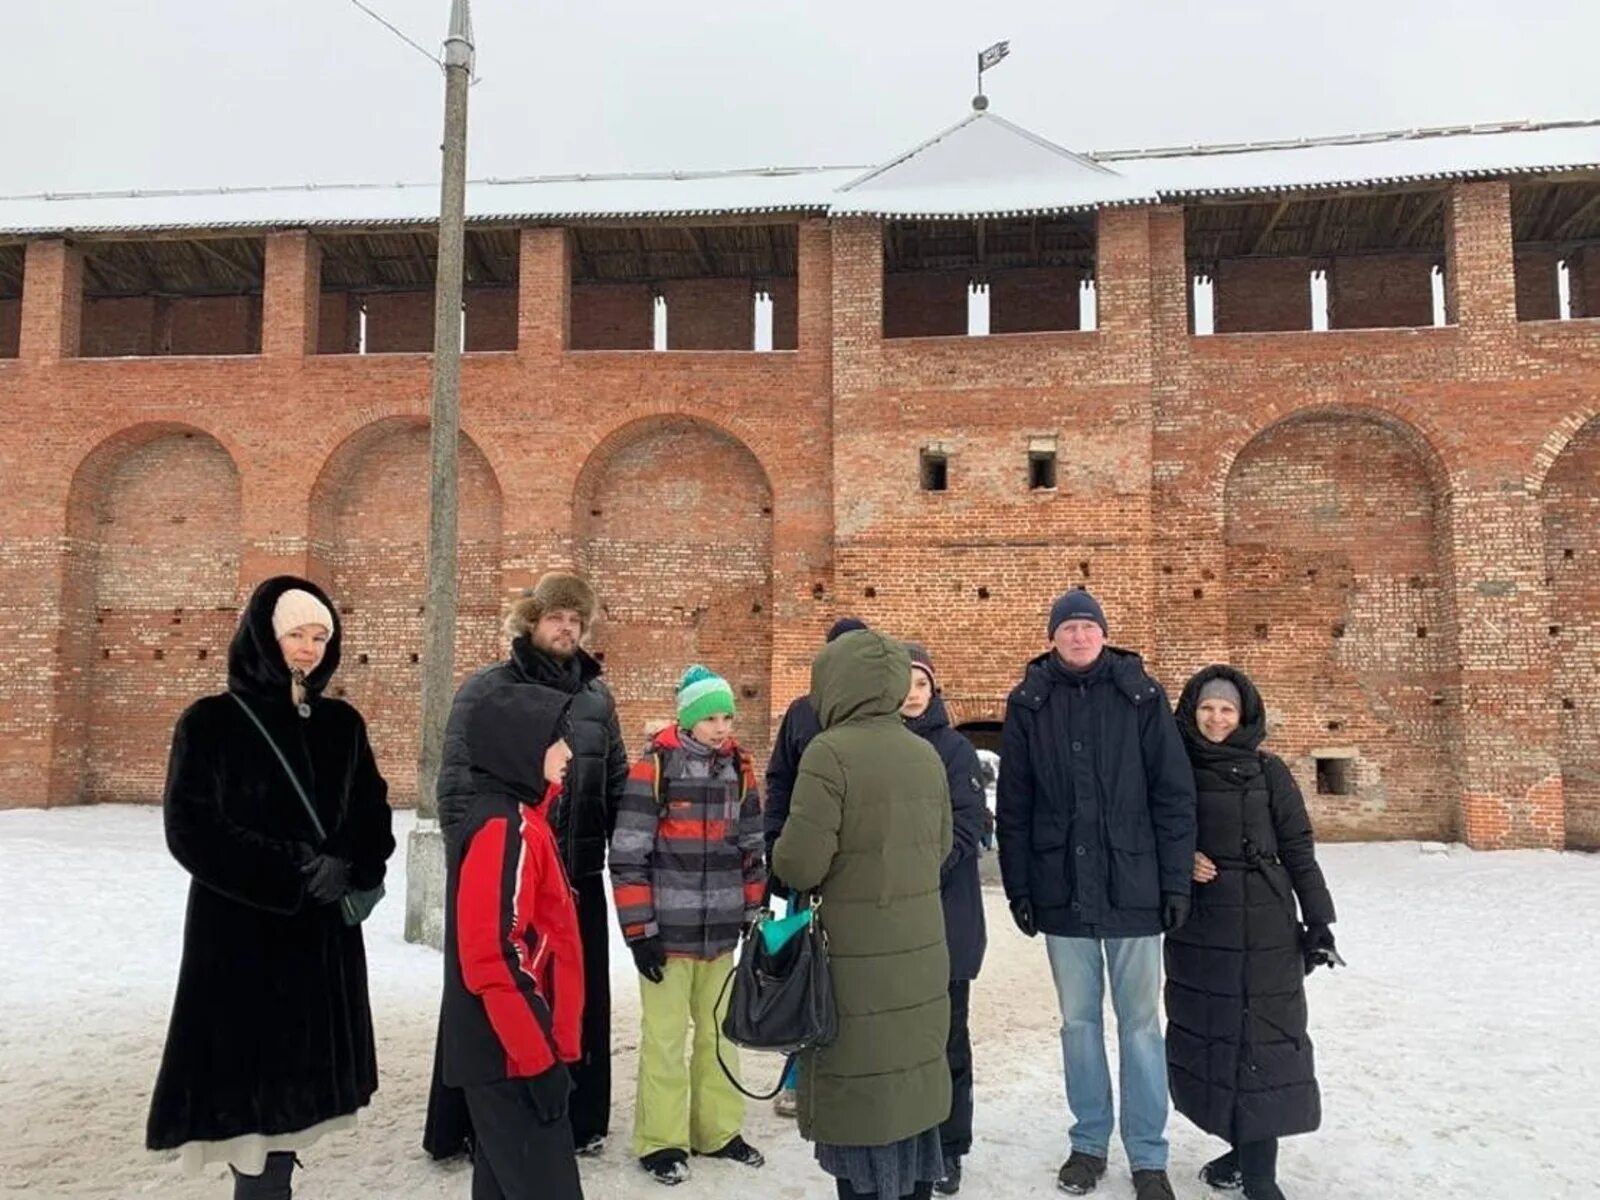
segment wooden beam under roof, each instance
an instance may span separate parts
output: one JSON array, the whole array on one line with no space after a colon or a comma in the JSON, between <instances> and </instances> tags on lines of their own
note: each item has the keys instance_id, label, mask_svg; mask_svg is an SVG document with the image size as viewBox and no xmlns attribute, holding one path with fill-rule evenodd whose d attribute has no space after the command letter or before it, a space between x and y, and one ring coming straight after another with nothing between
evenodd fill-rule
<instances>
[{"instance_id":1,"label":"wooden beam under roof","mask_svg":"<svg viewBox=\"0 0 1600 1200\"><path fill-rule=\"evenodd\" d=\"M248 283L254 283L257 274L252 267L238 262L220 250L210 245L204 239L195 239L186 244L201 255L208 256L232 271Z\"/></svg>"},{"instance_id":2,"label":"wooden beam under roof","mask_svg":"<svg viewBox=\"0 0 1600 1200\"><path fill-rule=\"evenodd\" d=\"M492 283L499 282L497 275L490 267L483 251L480 238L469 230L464 237L466 253L472 267L478 274L477 283Z\"/></svg>"},{"instance_id":3,"label":"wooden beam under roof","mask_svg":"<svg viewBox=\"0 0 1600 1200\"><path fill-rule=\"evenodd\" d=\"M1418 231L1443 204L1446 192L1438 191L1420 207L1400 232L1398 240L1403 245L1408 244Z\"/></svg>"},{"instance_id":4,"label":"wooden beam under roof","mask_svg":"<svg viewBox=\"0 0 1600 1200\"><path fill-rule=\"evenodd\" d=\"M695 227L686 227L684 232L693 250L702 272L705 276L712 277L716 275L709 249L706 243L702 230Z\"/></svg>"},{"instance_id":5,"label":"wooden beam under roof","mask_svg":"<svg viewBox=\"0 0 1600 1200\"><path fill-rule=\"evenodd\" d=\"M1600 189L1597 189L1580 207L1564 220L1559 228L1554 231L1552 240L1561 240L1577 229L1583 220L1595 212L1600 205Z\"/></svg>"},{"instance_id":6,"label":"wooden beam under roof","mask_svg":"<svg viewBox=\"0 0 1600 1200\"><path fill-rule=\"evenodd\" d=\"M1277 203L1261 230L1253 240L1246 254L1253 255L1258 254L1290 206L1291 200L1284 198Z\"/></svg>"},{"instance_id":7,"label":"wooden beam under roof","mask_svg":"<svg viewBox=\"0 0 1600 1200\"><path fill-rule=\"evenodd\" d=\"M1548 194L1527 231L1526 240L1540 240L1545 231L1551 230L1562 199L1562 190L1560 186L1552 184L1549 188Z\"/></svg>"}]
</instances>

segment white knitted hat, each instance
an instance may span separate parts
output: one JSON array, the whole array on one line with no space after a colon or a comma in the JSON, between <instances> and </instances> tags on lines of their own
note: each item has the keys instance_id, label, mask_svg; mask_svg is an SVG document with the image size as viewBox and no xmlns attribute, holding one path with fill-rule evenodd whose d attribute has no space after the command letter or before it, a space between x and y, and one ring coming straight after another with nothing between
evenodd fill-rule
<instances>
[{"instance_id":1,"label":"white knitted hat","mask_svg":"<svg viewBox=\"0 0 1600 1200\"><path fill-rule=\"evenodd\" d=\"M272 621L274 637L281 639L285 634L303 625L322 625L331 637L335 629L334 617L329 608L316 597L303 589L291 588L281 594L274 607Z\"/></svg>"}]
</instances>

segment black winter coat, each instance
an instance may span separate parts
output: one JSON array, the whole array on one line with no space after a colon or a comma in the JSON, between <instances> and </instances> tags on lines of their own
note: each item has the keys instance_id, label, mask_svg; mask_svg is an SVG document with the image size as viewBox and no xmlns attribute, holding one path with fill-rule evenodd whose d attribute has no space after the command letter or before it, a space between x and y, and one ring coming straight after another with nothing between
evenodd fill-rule
<instances>
[{"instance_id":1,"label":"black winter coat","mask_svg":"<svg viewBox=\"0 0 1600 1200\"><path fill-rule=\"evenodd\" d=\"M802 695L793 701L784 714L770 754L765 777L766 788L763 815L764 836L769 858L772 846L782 832L789 813L791 794L798 776L800 760L807 746L821 731L821 725L809 695Z\"/></svg>"},{"instance_id":2,"label":"black winter coat","mask_svg":"<svg viewBox=\"0 0 1600 1200\"><path fill-rule=\"evenodd\" d=\"M1023 680L1008 697L998 785L997 832L1001 872L1008 899L1030 898L1039 931L1055 936L1125 938L1160 934L1163 893L1188 894L1193 863L1195 795L1192 774L1165 694L1135 654L1107 646L1098 660L1083 672L1068 669L1051 650L1030 662Z\"/></svg>"},{"instance_id":3,"label":"black winter coat","mask_svg":"<svg viewBox=\"0 0 1600 1200\"><path fill-rule=\"evenodd\" d=\"M1193 885L1192 916L1165 940L1167 1035L1170 1092L1176 1109L1205 1131L1237 1143L1312 1131L1320 1124L1320 1102L1308 1025L1296 896L1305 922L1332 924L1335 909L1315 857L1312 830L1303 799L1285 763L1258 749L1266 729L1264 704L1248 677L1227 666L1210 666L1188 681L1177 714L1198 786L1198 850L1215 862L1220 874L1210 883ZM1212 744L1200 733L1195 719L1199 691L1206 681L1220 675L1238 686L1243 701L1240 727L1222 744Z\"/></svg>"},{"instance_id":4,"label":"black winter coat","mask_svg":"<svg viewBox=\"0 0 1600 1200\"><path fill-rule=\"evenodd\" d=\"M987 944L986 925L978 867L987 808L979 760L971 742L951 726L943 698L935 695L922 716L906 721L907 727L930 743L942 760L946 773L953 810L953 846L941 869L941 890L952 981L971 981L979 976Z\"/></svg>"},{"instance_id":5,"label":"black winter coat","mask_svg":"<svg viewBox=\"0 0 1600 1200\"><path fill-rule=\"evenodd\" d=\"M333 630L323 661L307 680L309 716L300 716L290 700L290 676L271 626L276 599L290 587L305 589L334 609L318 587L284 575L264 582L251 598L230 648L228 692L199 700L180 717L175 730L164 798L166 843L192 877L175 1001L147 1124L147 1147L167 1150L191 1141L292 1133L355 1111L370 1101L378 1082L362 930L343 923L338 904L318 904L307 897L301 867L318 851L348 860L352 886L363 890L381 883L394 845L385 782L377 770L362 718L352 705L320 695L340 662L340 630ZM312 798L328 841L319 845L312 823L273 752L232 696L243 699L272 734Z\"/></svg>"},{"instance_id":6,"label":"black winter coat","mask_svg":"<svg viewBox=\"0 0 1600 1200\"><path fill-rule=\"evenodd\" d=\"M465 732L475 704L483 697L508 688L529 687L547 690L566 708L559 731L573 751L563 790L549 816L568 876L573 881L601 875L629 765L613 699L600 679L601 665L584 650L563 663L535 648L526 633L513 640L509 659L478 671L459 688L447 723L438 787L440 823L447 836L460 825L475 793Z\"/></svg>"}]
</instances>

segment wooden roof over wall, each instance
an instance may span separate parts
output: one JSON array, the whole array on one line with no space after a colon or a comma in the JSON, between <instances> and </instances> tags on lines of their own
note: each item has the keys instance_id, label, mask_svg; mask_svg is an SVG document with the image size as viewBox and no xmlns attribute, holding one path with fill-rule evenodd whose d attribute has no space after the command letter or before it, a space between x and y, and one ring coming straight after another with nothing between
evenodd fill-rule
<instances>
[{"instance_id":1,"label":"wooden roof over wall","mask_svg":"<svg viewBox=\"0 0 1600 1200\"><path fill-rule=\"evenodd\" d=\"M265 245L262 237L201 238L79 241L84 263L84 295L94 298L143 295L192 296L258 294L263 290Z\"/></svg>"},{"instance_id":2,"label":"wooden roof over wall","mask_svg":"<svg viewBox=\"0 0 1600 1200\"><path fill-rule=\"evenodd\" d=\"M1092 272L1095 258L1095 218L1092 212L1032 217L965 220L899 220L885 223L885 267L888 272L943 271L1073 266Z\"/></svg>"}]
</instances>

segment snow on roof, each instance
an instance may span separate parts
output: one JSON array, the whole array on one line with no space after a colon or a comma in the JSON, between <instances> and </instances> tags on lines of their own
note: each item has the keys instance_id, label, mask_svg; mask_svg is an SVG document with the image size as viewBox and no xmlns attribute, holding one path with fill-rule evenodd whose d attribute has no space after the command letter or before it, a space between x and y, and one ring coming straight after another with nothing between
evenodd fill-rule
<instances>
[{"instance_id":1,"label":"snow on roof","mask_svg":"<svg viewBox=\"0 0 1600 1200\"><path fill-rule=\"evenodd\" d=\"M414 225L438 221L438 184L370 184L58 194L0 197L0 233L143 231L187 229ZM834 188L860 174L861 166L647 174L573 175L469 181L465 205L469 222L641 218L825 211Z\"/></svg>"},{"instance_id":2,"label":"snow on roof","mask_svg":"<svg viewBox=\"0 0 1600 1200\"><path fill-rule=\"evenodd\" d=\"M1198 196L1390 185L1404 182L1600 169L1600 119L1440 128L1289 141L1079 154L1060 147L989 112L975 112L944 132L878 167L820 167L636 174L570 175L472 181L467 188L469 221L656 219L748 214L806 213L927 218L1028 215ZM0 197L0 234L403 225L431 224L438 218L436 183L42 194Z\"/></svg>"},{"instance_id":3,"label":"snow on roof","mask_svg":"<svg viewBox=\"0 0 1600 1200\"><path fill-rule=\"evenodd\" d=\"M988 112L978 111L938 135L844 186L829 208L835 215L920 216L1020 215L1158 200L1156 193L1111 168L1059 146Z\"/></svg>"}]
</instances>

